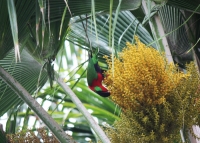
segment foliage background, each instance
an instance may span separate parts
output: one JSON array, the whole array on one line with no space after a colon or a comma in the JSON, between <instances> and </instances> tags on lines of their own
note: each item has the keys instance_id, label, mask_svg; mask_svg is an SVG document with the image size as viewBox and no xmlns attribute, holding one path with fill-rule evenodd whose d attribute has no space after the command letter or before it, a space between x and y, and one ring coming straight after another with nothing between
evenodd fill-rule
<instances>
[{"instance_id":1,"label":"foliage background","mask_svg":"<svg viewBox=\"0 0 200 143\"><path fill-rule=\"evenodd\" d=\"M65 94L56 83L52 83L54 88L52 89L48 86L42 87L48 79L52 82L52 69L54 60L54 65L58 65L60 75L67 79L66 81L88 109L93 110L92 115L99 119L99 124L105 122L111 125L114 121L119 119L119 115L120 111L119 107L108 99L101 98L96 94L90 91L85 84L85 70L87 63L82 66L87 59L87 53L81 49L100 48L99 56L100 64L104 69L108 68L102 56L111 54L112 52L116 54L121 51L127 41L133 42L134 34L138 35L143 43L148 44L159 50L164 51L164 47L158 48L159 43L155 40L161 37L156 37L154 33L157 27L151 14L159 15L167 38L174 62L178 64L181 68L185 68L185 63L194 59L199 66L199 29L199 2L196 0L192 1L184 0L155 1L157 4L154 8L150 0L146 0L148 8L148 13L143 12L142 0L122 0L121 5L121 9L117 9L118 5L118 1L114 1L110 8L111 1L95 0L95 4L91 1L69 0L68 2L61 0L50 0L22 1L18 0L10 1L2 0L0 3L0 65L5 69L36 98L58 123L62 124L65 130L69 130L73 132L73 138L80 142L85 141L86 136L96 141L96 136L87 124L81 114L76 110L75 106L68 97L64 98ZM15 133L19 124L24 128L28 126L29 122L32 122L34 128L41 124L40 120L35 115L11 89L0 79L0 114L1 120L7 117L6 133ZM17 46L17 42L20 48L21 58L21 62L15 63L15 54L13 45ZM18 18L9 19L10 15L9 10ZM71 66L76 64L76 59L78 67L72 72ZM18 36L12 33L12 29L15 29ZM96 12L95 16L91 13L92 8ZM153 28L147 22L152 22L155 28ZM64 44L65 40L69 41L69 44ZM86 33L83 25L88 28ZM47 108L46 103L52 104ZM110 49L112 40L114 44ZM56 106L59 107L52 113ZM75 123L72 119L76 119ZM115 26L115 19L117 21ZM78 16L81 15L82 19ZM87 32L88 38L86 36Z\"/></svg>"}]
</instances>

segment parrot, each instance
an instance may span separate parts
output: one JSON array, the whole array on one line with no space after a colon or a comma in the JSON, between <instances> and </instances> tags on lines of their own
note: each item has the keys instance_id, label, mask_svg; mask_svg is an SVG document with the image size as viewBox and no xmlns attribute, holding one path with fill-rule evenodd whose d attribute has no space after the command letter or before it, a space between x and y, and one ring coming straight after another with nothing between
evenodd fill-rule
<instances>
[{"instance_id":1,"label":"parrot","mask_svg":"<svg viewBox=\"0 0 200 143\"><path fill-rule=\"evenodd\" d=\"M94 54L90 54L89 59L89 61L87 69L87 82L90 89L98 94L103 97L107 97L110 96L110 93L106 87L102 85L102 82L104 78L104 74L103 73L104 71L99 67L98 62L97 56L98 52L97 49Z\"/></svg>"}]
</instances>

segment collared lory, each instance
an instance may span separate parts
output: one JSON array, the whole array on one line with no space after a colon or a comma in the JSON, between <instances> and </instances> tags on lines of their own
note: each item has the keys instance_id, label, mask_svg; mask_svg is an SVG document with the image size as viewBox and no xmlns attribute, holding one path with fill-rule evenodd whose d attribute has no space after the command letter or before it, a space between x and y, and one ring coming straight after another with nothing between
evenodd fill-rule
<instances>
[{"instance_id":1,"label":"collared lory","mask_svg":"<svg viewBox=\"0 0 200 143\"><path fill-rule=\"evenodd\" d=\"M110 96L110 92L107 89L107 88L102 85L102 82L104 78L103 71L100 67L99 68L97 56L98 52L95 52L94 55L93 53L89 59L88 67L87 68L87 79L88 85L90 89L98 94L103 97L107 97Z\"/></svg>"}]
</instances>

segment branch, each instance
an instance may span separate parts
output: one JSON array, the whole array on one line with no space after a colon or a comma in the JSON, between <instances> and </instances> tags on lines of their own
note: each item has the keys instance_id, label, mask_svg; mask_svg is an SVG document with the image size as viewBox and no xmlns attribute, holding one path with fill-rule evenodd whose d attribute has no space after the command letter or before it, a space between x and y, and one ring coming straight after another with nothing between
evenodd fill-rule
<instances>
[{"instance_id":1,"label":"branch","mask_svg":"<svg viewBox=\"0 0 200 143\"><path fill-rule=\"evenodd\" d=\"M6 71L0 66L0 78L4 80L19 97L31 108L44 123L51 131L60 142L65 143L74 143L75 141L63 131L63 130L52 118L39 104L19 83Z\"/></svg>"},{"instance_id":2,"label":"branch","mask_svg":"<svg viewBox=\"0 0 200 143\"><path fill-rule=\"evenodd\" d=\"M155 41L153 42L155 42L158 49L156 49L160 52L165 51L166 58L168 59L168 63L173 63L173 60L167 39L165 35L164 29L162 25L161 21L158 15L153 15L155 16L151 18L150 16L151 16L150 10L148 8L147 4L145 0L142 0L142 6L144 10L144 12L146 15L147 17L149 14L149 24L151 28L152 33ZM152 44L154 43L150 43L149 47ZM153 5L155 5L154 2ZM150 4L151 6L151 1Z\"/></svg>"},{"instance_id":3,"label":"branch","mask_svg":"<svg viewBox=\"0 0 200 143\"><path fill-rule=\"evenodd\" d=\"M103 143L110 143L110 141L107 136L106 136L104 132L94 120L90 114L91 113L88 113L87 109L84 107L82 103L79 99L74 93L61 78L58 78L56 79L58 83L63 89L68 96L69 94L69 96L74 104L75 104L78 109L84 116L88 122L90 126L96 133L100 139Z\"/></svg>"}]
</instances>

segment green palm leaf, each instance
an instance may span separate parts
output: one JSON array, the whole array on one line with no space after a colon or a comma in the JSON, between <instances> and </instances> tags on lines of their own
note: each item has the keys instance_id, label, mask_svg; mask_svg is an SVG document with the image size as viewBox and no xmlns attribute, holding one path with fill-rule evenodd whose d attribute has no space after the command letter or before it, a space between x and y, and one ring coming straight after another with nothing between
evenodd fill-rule
<instances>
[{"instance_id":1,"label":"green palm leaf","mask_svg":"<svg viewBox=\"0 0 200 143\"><path fill-rule=\"evenodd\" d=\"M12 40L12 34L10 26L9 16L8 15L7 2L6 0L2 0L1 2L0 0L0 15L1 19L0 26L0 60L4 58L13 47L14 45ZM22 1L24 2L17 0L19 1L15 1L16 13L17 17L18 33L19 43L23 41L23 40L28 34L27 32L26 34L28 20L29 20L34 13L34 10L35 6L34 1Z\"/></svg>"},{"instance_id":2,"label":"green palm leaf","mask_svg":"<svg viewBox=\"0 0 200 143\"><path fill-rule=\"evenodd\" d=\"M91 43L94 48L100 48L100 54L107 55L111 54L111 50L108 45L109 45L108 41L109 33L108 34L109 28L109 24L108 20L109 16L108 14L103 14L105 15L99 15L96 17L98 30L98 41L96 41L94 30L92 26L92 22L89 20L87 20L87 26L85 21L81 21L81 23L79 17L74 17L72 21L70 26L72 30L69 34L68 38L66 39L73 43L79 43L80 45L84 45L90 48L89 44L86 39L87 37L85 36L86 34L84 29L82 25L82 22L88 27L87 34ZM142 26L134 15L128 11L124 11L119 13L117 22L116 26L115 35L114 33L115 42L114 44L117 51L121 51L126 44L126 42L133 42L134 37L134 33L140 37L141 41L147 44L151 43L153 40L151 36L147 30ZM138 24L139 24L137 31L135 31ZM128 29L128 30L125 29L129 28ZM113 16L114 18L114 13Z\"/></svg>"},{"instance_id":3,"label":"green palm leaf","mask_svg":"<svg viewBox=\"0 0 200 143\"><path fill-rule=\"evenodd\" d=\"M43 70L41 65L31 57L31 55L24 50L21 54L21 62L16 64L14 56L14 51L12 51L2 60L0 60L0 65L12 75L16 80L20 82L20 84L24 86L29 93L33 94L36 90L37 89L41 88L47 80L47 74L45 70ZM0 116L1 116L6 112L13 107L15 107L23 103L23 102L14 92L11 88L0 79ZM38 75L40 75L40 71L41 72L41 76Z\"/></svg>"},{"instance_id":4,"label":"green palm leaf","mask_svg":"<svg viewBox=\"0 0 200 143\"><path fill-rule=\"evenodd\" d=\"M178 28L178 29L169 35L167 37L171 52L174 59L179 65L180 66L184 67L184 63L192 60L193 59L192 52L188 53L188 51L191 47L190 42L188 38L187 32L191 32L190 29L186 29L186 26L183 26L179 28L178 27L184 23L185 22L185 18L180 10L180 9L165 5L159 12L159 14L166 33L170 33L173 30L177 28Z\"/></svg>"},{"instance_id":5,"label":"green palm leaf","mask_svg":"<svg viewBox=\"0 0 200 143\"><path fill-rule=\"evenodd\" d=\"M185 0L168 0L167 4L171 6L186 10L191 11L193 11L193 13L199 4L200 4L198 0L191 0L193 1ZM200 13L200 9L199 8L196 12L196 13Z\"/></svg>"},{"instance_id":6,"label":"green palm leaf","mask_svg":"<svg viewBox=\"0 0 200 143\"><path fill-rule=\"evenodd\" d=\"M35 20L36 15L35 14L35 7L39 4L35 2L37 1L26 1L22 2L19 0L15 0L16 13L17 17L18 32L19 42L20 42L29 35L30 32L27 25L28 23L32 25L36 23ZM3 59L13 47L13 42L10 40L6 40L8 39L12 39L12 35L11 32L9 19L8 14L7 4L6 0L2 0L0 3L0 15L1 19L0 26L0 31L1 36L0 43L0 59ZM44 2L43 7L47 9L44 9L44 13L47 15L42 17L45 17L45 21L50 21L50 23L58 21L59 22L61 22L64 10L66 6L65 2L62 0L56 1L58 0L49 0L49 4ZM69 0L68 3L71 13L72 11L72 16L75 16L87 13L90 13L91 9L91 1L83 1L85 2L78 0ZM127 0L123 0L123 3L121 7L123 9L135 9L139 7L141 3L141 0L135 0L131 2ZM109 2L105 0L104 0L104 4L102 1L99 0L95 2L96 10L97 11L109 11ZM69 12L70 11L68 11L65 16L67 21L69 20L71 16ZM118 2L114 2L113 9L116 9ZM61 28L65 31L67 29ZM48 9L50 9L49 13Z\"/></svg>"},{"instance_id":7,"label":"green palm leaf","mask_svg":"<svg viewBox=\"0 0 200 143\"><path fill-rule=\"evenodd\" d=\"M109 46L109 13L108 15L110 1L103 0L95 0L96 22L96 26L99 40L97 42L93 21L90 20L91 5L91 1L85 0L68 0L69 7L66 8L66 3L62 0L50 0L41 7L36 1L25 1L15 0L16 13L17 17L19 35L19 41L22 46L27 48L22 53L22 62L16 64L13 59L14 55L14 52L9 53L13 47L13 41L7 39L12 39L12 34L11 32L6 1L4 0L0 2L0 14L1 18L0 27L0 64L7 70L32 94L33 94L35 90L46 82L47 78L47 72L43 71L40 78L40 84L37 84L41 69L41 65L36 62L33 57L43 64L47 58L54 59L58 52L63 46L64 41L66 37L73 44L88 50L90 48L90 44L86 38L86 34L84 29L82 23L87 27L87 33L94 49L95 48L100 47L100 58L99 56L100 65L102 65L106 68L105 62L102 58L103 55L110 55L111 49ZM127 41L134 42L134 34L138 35L143 43L148 44L154 41L151 35L151 32L148 27L143 27L140 23L145 15L137 15L137 12L133 11L123 11L119 13L114 34L115 43L114 44L117 52L121 52ZM88 89L84 82L85 80L72 78L70 82L72 87L76 85L73 90L86 107L93 110L92 115L99 118L100 124L105 121L111 124L117 119L120 112L116 105L109 100L101 97ZM70 129L66 125L70 123L69 118L76 118L80 123L74 123L74 128L70 128L74 131L73 137L78 138L78 136L95 138L91 133L90 127L81 131L87 124L75 107L75 106L68 97L63 100L67 103L60 103L63 107L61 111L59 109L53 112L52 115L57 122L61 123L65 120L65 129ZM197 5L197 0L191 2L187 0L178 1L172 0L168 0L168 6L164 7L159 13L162 19L166 32L170 32L173 28L182 23L182 16L179 10L171 7L171 6L193 11ZM0 80L0 109L0 116L12 107L22 104L22 102L8 86L4 82ZM170 41L170 48L177 54L182 55L189 47L189 43L184 28L180 28L168 36L168 40ZM49 101L57 103L63 98L65 94L62 89L56 87L53 91L49 88L45 93L40 93L38 97L43 99L45 101ZM140 7L141 3L141 0L135 0L131 1L127 0L122 0L121 6L121 10L134 10ZM42 15L39 10L37 14L35 8L47 7L44 10L45 15ZM68 108L73 110L64 118L63 110ZM118 1L113 1L113 11L118 7ZM75 46L74 47L70 46L71 51L77 53ZM69 20L71 18L70 11L73 17L70 25L68 25ZM70 60L66 61L69 64L73 63L72 59ZM36 24L38 24L39 29L36 33ZM46 98L47 95L52 95L50 99ZM77 16L81 14L83 19L81 19ZM179 38L180 35L182 40L187 43L183 43ZM72 29L69 34L68 26ZM89 14L88 18L82 14ZM85 131L89 133L87 135L82 133ZM62 62L62 58L58 57L59 61ZM115 15L113 12L112 16L114 20ZM46 33L42 38L42 32ZM83 69L78 72L83 73L84 69ZM176 47L175 45L180 45L180 47ZM155 48L157 46L151 45ZM82 91L78 90L80 87ZM52 112L49 108L50 113Z\"/></svg>"}]
</instances>

